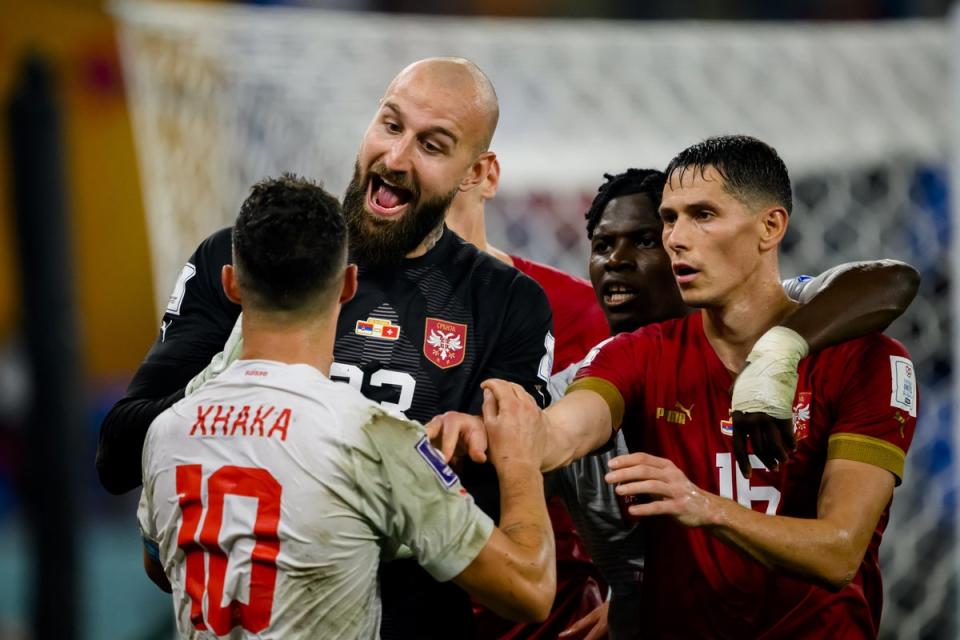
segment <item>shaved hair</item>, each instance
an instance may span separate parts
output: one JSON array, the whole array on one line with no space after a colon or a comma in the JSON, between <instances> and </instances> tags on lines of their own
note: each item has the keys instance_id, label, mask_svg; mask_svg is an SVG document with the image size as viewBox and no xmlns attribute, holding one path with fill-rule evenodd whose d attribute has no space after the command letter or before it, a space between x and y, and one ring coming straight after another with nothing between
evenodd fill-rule
<instances>
[{"instance_id":1,"label":"shaved hair","mask_svg":"<svg viewBox=\"0 0 960 640\"><path fill-rule=\"evenodd\" d=\"M499 104L497 95L492 83L484 72L474 63L468 59L457 57L434 57L417 61L404 68L389 84L384 95L388 94L395 84L415 73L428 73L432 79L459 92L471 92L475 106L484 119L485 126L477 142L478 152L488 151L499 120Z\"/></svg>"}]
</instances>

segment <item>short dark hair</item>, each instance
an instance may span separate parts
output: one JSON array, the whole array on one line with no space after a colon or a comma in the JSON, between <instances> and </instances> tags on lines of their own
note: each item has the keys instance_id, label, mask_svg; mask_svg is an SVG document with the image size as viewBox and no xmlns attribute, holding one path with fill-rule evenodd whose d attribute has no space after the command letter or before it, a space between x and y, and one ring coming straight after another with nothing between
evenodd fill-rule
<instances>
[{"instance_id":1,"label":"short dark hair","mask_svg":"<svg viewBox=\"0 0 960 640\"><path fill-rule=\"evenodd\" d=\"M680 178L687 169L694 169L702 173L709 167L713 167L723 178L726 191L745 204L774 204L782 206L789 215L792 211L792 193L789 175L786 166L774 148L753 137L744 135L728 135L709 138L682 151L670 161L665 174L671 178L677 171Z\"/></svg>"},{"instance_id":2,"label":"short dark hair","mask_svg":"<svg viewBox=\"0 0 960 640\"><path fill-rule=\"evenodd\" d=\"M593 233L601 218L604 210L611 201L616 198L640 193L649 196L655 212L660 206L665 179L665 174L657 170L629 168L624 172L616 175L604 173L605 182L599 187L598 192L585 216L587 222L586 226L588 239L592 239Z\"/></svg>"},{"instance_id":3,"label":"short dark hair","mask_svg":"<svg viewBox=\"0 0 960 640\"><path fill-rule=\"evenodd\" d=\"M232 234L234 267L245 305L267 311L299 311L327 301L323 296L341 277L346 260L347 240L346 224L338 200L317 184L304 178L285 173L278 178L267 178L255 184L240 209Z\"/></svg>"}]
</instances>

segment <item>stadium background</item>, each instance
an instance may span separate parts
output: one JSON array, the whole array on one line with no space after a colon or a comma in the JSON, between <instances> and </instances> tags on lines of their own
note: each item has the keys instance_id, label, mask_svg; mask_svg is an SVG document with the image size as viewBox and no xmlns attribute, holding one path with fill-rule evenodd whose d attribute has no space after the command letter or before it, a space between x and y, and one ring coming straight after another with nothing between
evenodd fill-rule
<instances>
[{"instance_id":1,"label":"stadium background","mask_svg":"<svg viewBox=\"0 0 960 640\"><path fill-rule=\"evenodd\" d=\"M345 186L359 139L385 83L404 63L426 55L467 54L489 72L500 94L503 114L494 145L504 166L501 193L489 208L488 227L493 244L583 275L587 248L581 217L604 171L663 165L676 150L712 133L751 132L778 146L794 176L797 210L785 248L784 276L814 272L844 260L893 256L913 263L923 274L921 293L909 312L890 329L914 355L923 391L919 427L882 551L887 591L883 630L885 638L956 638L959 632L956 435L951 401L955 394L952 279L960 272L960 259L952 249L951 164L960 148L955 122L960 83L960 32L943 1L770 2L589 3L555 0L323 0L302 6L127 4L108 7L92 0L23 2L0 0L0 212L0 638L163 638L172 628L169 603L141 574L133 495L113 499L99 488L92 463L100 417L120 393L157 331L159 312L181 265L199 239L230 221L249 184L264 175L292 170L321 178L337 193ZM39 123L50 136L45 145L32 145L16 98L48 76L58 119ZM24 194L24 149L50 148L39 200ZM30 218L16 219L14 202L56 210L38 223L43 245L23 244ZM62 339L51 369L35 361L37 335ZM49 296L62 304L46 314L28 297L45 283L59 284ZM55 635L33 619L60 613L62 626ZM45 424L36 404L60 409L58 424ZM59 265L61 277L37 272L37 260ZM65 236L58 233L56 211L63 212Z\"/></svg>"}]
</instances>

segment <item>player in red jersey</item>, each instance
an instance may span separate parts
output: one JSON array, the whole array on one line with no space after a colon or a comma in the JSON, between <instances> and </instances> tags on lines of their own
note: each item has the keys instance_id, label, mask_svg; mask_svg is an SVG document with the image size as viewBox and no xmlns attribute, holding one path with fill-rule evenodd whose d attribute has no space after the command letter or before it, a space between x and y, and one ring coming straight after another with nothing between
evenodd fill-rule
<instances>
[{"instance_id":1,"label":"player in red jersey","mask_svg":"<svg viewBox=\"0 0 960 640\"><path fill-rule=\"evenodd\" d=\"M662 245L662 224L657 213L664 185L664 173L654 170L630 169L615 175L607 174L586 216L591 249L589 264L590 277L613 334L634 331L647 324L683 316L688 313L674 279L669 258ZM586 457L550 475L561 480L560 488L577 528L600 571L612 588L609 601L573 626L563 637L593 639L603 637L609 628L610 638L642 638L644 629L636 624L640 586L635 576L643 567L642 532L620 521L621 510L612 488L603 481L611 458L628 452L621 433L611 451ZM918 275L910 265L886 260L839 265L815 277L801 276L782 282L789 298L811 304L790 318L795 322L805 314L818 319L822 329L837 333L838 339L858 332L861 336L883 329L906 309L916 294ZM837 295L850 301L849 308L859 310L858 315L842 318L824 317L822 300ZM573 373L554 375L551 381L551 397L560 398L573 379ZM556 482L550 482L549 491L556 491Z\"/></svg>"},{"instance_id":2,"label":"player in red jersey","mask_svg":"<svg viewBox=\"0 0 960 640\"><path fill-rule=\"evenodd\" d=\"M608 335L608 327L602 311L597 303L596 296L589 282L549 266L516 256L511 256L513 266L539 283L544 290L554 315L555 349L553 373L557 373L579 362L589 350Z\"/></svg>"},{"instance_id":3,"label":"player in red jersey","mask_svg":"<svg viewBox=\"0 0 960 640\"><path fill-rule=\"evenodd\" d=\"M543 288L554 315L555 345L553 372L559 372L579 362L593 346L610 333L591 286L588 282L548 266L507 254L487 243L484 214L485 202L496 194L499 183L500 164L494 159L486 178L478 188L456 194L447 215L446 225L467 241L531 277ZM557 575L557 594L549 617L543 624L515 624L478 605L474 607L478 638L506 640L554 640L559 633L600 605L606 592L606 584L594 565L561 500L555 496L548 500L548 509L556 541Z\"/></svg>"},{"instance_id":4,"label":"player in red jersey","mask_svg":"<svg viewBox=\"0 0 960 640\"><path fill-rule=\"evenodd\" d=\"M729 410L783 391L766 389L745 400L729 393L733 378L748 362L767 361L769 342L793 343L797 361L808 348L795 331L771 329L795 310L778 280L777 249L787 227L792 198L786 169L773 149L750 137L714 138L684 151L671 163L660 211L664 224L663 238L684 301L702 312L620 335L592 354L565 398L542 414L516 389L496 380L485 384L520 421L544 419L552 441L543 469L564 465L603 445L620 424L632 454L613 460L608 478L621 495L649 495L654 501L629 507L633 516L671 516L646 519L648 550L640 620L648 637L876 637L880 617L881 589L877 553L895 483L899 482L915 423L918 397L912 364L901 344L877 334L824 349L800 362L792 419L797 448L789 462L769 470L751 455L752 477L737 470ZM787 366L781 366L768 378L783 383ZM822 347L821 336L813 336L808 347Z\"/></svg>"}]
</instances>

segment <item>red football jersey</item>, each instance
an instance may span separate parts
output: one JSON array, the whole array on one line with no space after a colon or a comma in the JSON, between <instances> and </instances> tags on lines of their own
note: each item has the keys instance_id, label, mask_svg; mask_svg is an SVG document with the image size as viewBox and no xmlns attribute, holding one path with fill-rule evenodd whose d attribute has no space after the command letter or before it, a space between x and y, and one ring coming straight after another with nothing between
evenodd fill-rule
<instances>
[{"instance_id":1,"label":"red football jersey","mask_svg":"<svg viewBox=\"0 0 960 640\"><path fill-rule=\"evenodd\" d=\"M582 359L591 348L609 336L610 330L591 284L587 281L546 265L511 256L515 267L536 281L543 288L553 313L555 344L553 373L563 370Z\"/></svg>"},{"instance_id":2,"label":"red football jersey","mask_svg":"<svg viewBox=\"0 0 960 640\"><path fill-rule=\"evenodd\" d=\"M807 518L816 517L818 492L826 460L833 458L859 460L888 470L901 480L905 456L914 432L918 395L913 367L903 345L878 333L812 354L800 363L798 388L794 404L794 423L799 448L777 474L767 470L753 457L754 472L749 480L741 476L733 455L729 416L732 376L716 355L704 333L701 313L647 327L630 334L622 334L592 353L569 391L591 387L606 397L615 421L620 415L629 450L642 451L670 459L699 487L765 513ZM840 592L832 592L803 580L770 570L703 529L687 528L666 517L645 519L647 549L641 613L645 637L788 638L875 638L879 626L882 594L877 552L889 513L889 505L881 517L855 579Z\"/></svg>"}]
</instances>

